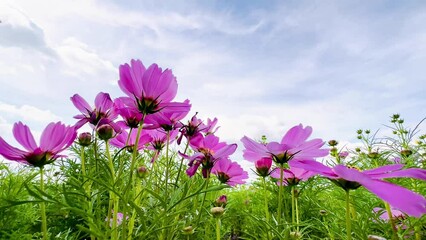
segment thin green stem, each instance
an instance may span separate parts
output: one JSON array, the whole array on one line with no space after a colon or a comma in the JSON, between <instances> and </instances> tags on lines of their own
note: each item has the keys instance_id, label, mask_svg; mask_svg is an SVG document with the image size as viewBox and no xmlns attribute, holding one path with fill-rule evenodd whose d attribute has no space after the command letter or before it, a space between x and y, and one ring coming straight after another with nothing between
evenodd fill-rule
<instances>
[{"instance_id":1,"label":"thin green stem","mask_svg":"<svg viewBox=\"0 0 426 240\"><path fill-rule=\"evenodd\" d=\"M294 186L291 186L291 198L292 196L291 206L292 214L291 212L292 220L292 225L295 225L295 199Z\"/></svg>"},{"instance_id":2,"label":"thin green stem","mask_svg":"<svg viewBox=\"0 0 426 240\"><path fill-rule=\"evenodd\" d=\"M180 163L179 168L175 182L175 189L178 185L179 178L180 176L180 172L181 174L184 158L185 157L182 157ZM186 143L186 144L183 154L186 154L186 152L188 148L189 144L189 139Z\"/></svg>"},{"instance_id":3,"label":"thin green stem","mask_svg":"<svg viewBox=\"0 0 426 240\"><path fill-rule=\"evenodd\" d=\"M216 240L220 240L221 236L220 230L221 224L221 222L220 217L217 217L216 220Z\"/></svg>"},{"instance_id":4,"label":"thin green stem","mask_svg":"<svg viewBox=\"0 0 426 240\"><path fill-rule=\"evenodd\" d=\"M346 226L347 236L347 240L351 240L352 239L351 228L350 208L350 191L348 190L346 190Z\"/></svg>"},{"instance_id":5,"label":"thin green stem","mask_svg":"<svg viewBox=\"0 0 426 240\"><path fill-rule=\"evenodd\" d=\"M170 131L167 131L167 135L166 150L166 164L165 181L165 194L167 201L168 199L168 190L169 172L170 165L169 158L169 151L170 135Z\"/></svg>"},{"instance_id":6,"label":"thin green stem","mask_svg":"<svg viewBox=\"0 0 426 240\"><path fill-rule=\"evenodd\" d=\"M89 197L88 202L88 208L87 210L90 216L92 213L92 209L91 192L90 187L91 189L91 183L89 179L85 179L87 175L86 173L85 156L85 148L86 147L82 146L81 147L80 157L82 170L83 180L83 184L86 195ZM88 219L90 232L94 232L93 231L93 222L91 218L89 217ZM91 233L90 235L90 239L93 240L95 239L95 236Z\"/></svg>"},{"instance_id":7,"label":"thin green stem","mask_svg":"<svg viewBox=\"0 0 426 240\"><path fill-rule=\"evenodd\" d=\"M385 208L388 214L389 220L390 225L391 223L391 227L393 232L392 239L398 239L397 230L391 210L389 203L385 202L384 201Z\"/></svg>"},{"instance_id":8,"label":"thin green stem","mask_svg":"<svg viewBox=\"0 0 426 240\"><path fill-rule=\"evenodd\" d=\"M264 190L264 206L266 221L268 225L270 221L269 209L268 204L268 199L267 192L268 194L267 187L265 177L262 178L262 179ZM267 239L269 240L271 238L269 229L267 229Z\"/></svg>"},{"instance_id":9,"label":"thin green stem","mask_svg":"<svg viewBox=\"0 0 426 240\"><path fill-rule=\"evenodd\" d=\"M298 203L298 196L295 196L295 204L296 216L296 220L297 232L299 232L299 218Z\"/></svg>"},{"instance_id":10,"label":"thin green stem","mask_svg":"<svg viewBox=\"0 0 426 240\"><path fill-rule=\"evenodd\" d=\"M200 207L200 212L198 217L196 226L199 226L199 222L200 222L203 210L203 208L206 198L207 192L204 192L202 203ZM208 175L206 179L205 178L206 184L205 189L207 189L209 184L210 175L208 172Z\"/></svg>"},{"instance_id":11,"label":"thin green stem","mask_svg":"<svg viewBox=\"0 0 426 240\"><path fill-rule=\"evenodd\" d=\"M280 171L279 189L278 202L278 214L277 219L278 225L281 225L282 209L282 204L283 198L282 200L283 190L283 166L281 163L279 167Z\"/></svg>"},{"instance_id":12,"label":"thin green stem","mask_svg":"<svg viewBox=\"0 0 426 240\"><path fill-rule=\"evenodd\" d=\"M42 221L42 225L41 229L43 234L43 240L47 240L47 224L46 213L46 209L45 202L43 201L40 202L41 217ZM44 177L43 179L44 172L44 168L42 167L40 167L40 188L43 193L44 191Z\"/></svg>"},{"instance_id":13,"label":"thin green stem","mask_svg":"<svg viewBox=\"0 0 426 240\"><path fill-rule=\"evenodd\" d=\"M119 209L119 205L118 200L116 194L112 191L109 192L110 197L109 201L108 218L108 225L110 222L110 215L112 212L112 222L111 226L112 230L112 239L118 239L117 222L117 216ZM111 173L111 180L112 186L114 189L115 185L115 172L114 165L113 161L111 157L109 145L108 140L105 140L106 155L108 159L110 171Z\"/></svg>"}]
</instances>

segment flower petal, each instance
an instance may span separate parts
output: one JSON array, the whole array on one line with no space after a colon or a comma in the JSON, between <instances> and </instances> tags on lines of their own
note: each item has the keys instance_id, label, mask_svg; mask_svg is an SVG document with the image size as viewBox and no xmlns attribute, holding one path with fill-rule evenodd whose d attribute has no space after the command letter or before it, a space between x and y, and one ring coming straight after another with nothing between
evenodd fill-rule
<instances>
[{"instance_id":1,"label":"flower petal","mask_svg":"<svg viewBox=\"0 0 426 240\"><path fill-rule=\"evenodd\" d=\"M28 126L24 125L22 122L18 122L14 124L13 130L13 134L18 143L19 143L27 150L31 152L37 148L37 145L31 132Z\"/></svg>"}]
</instances>

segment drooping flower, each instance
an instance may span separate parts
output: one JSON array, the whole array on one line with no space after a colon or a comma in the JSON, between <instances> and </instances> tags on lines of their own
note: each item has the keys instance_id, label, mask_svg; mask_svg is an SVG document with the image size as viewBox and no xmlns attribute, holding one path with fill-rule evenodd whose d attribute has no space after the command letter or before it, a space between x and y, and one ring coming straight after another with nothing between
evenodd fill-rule
<instances>
[{"instance_id":1,"label":"drooping flower","mask_svg":"<svg viewBox=\"0 0 426 240\"><path fill-rule=\"evenodd\" d=\"M14 161L38 167L41 167L52 162L58 158L64 156L58 154L70 146L76 138L77 134L75 127L66 126L60 122L48 124L42 133L39 146L35 141L34 138L28 126L23 124L21 121L14 124L13 131L14 136L17 142L23 146L25 150L21 150L10 145L0 137L0 154L5 158Z\"/></svg>"},{"instance_id":2,"label":"drooping flower","mask_svg":"<svg viewBox=\"0 0 426 240\"><path fill-rule=\"evenodd\" d=\"M242 169L242 168L239 164L228 159L221 159L215 163L211 171L211 173L215 174L221 183L224 183L229 185L230 186L234 186L237 184L244 184L246 179L248 179L248 173Z\"/></svg>"},{"instance_id":3,"label":"drooping flower","mask_svg":"<svg viewBox=\"0 0 426 240\"><path fill-rule=\"evenodd\" d=\"M208 178L212 169L216 162L222 159L227 159L230 155L234 153L237 147L237 144L231 144L229 145L224 142L219 142L219 138L211 134L204 137L204 136L200 134L193 137L190 141L190 145L193 149L195 153L191 157L183 154L180 155L189 160L189 167L186 171L187 175L191 177L195 174L199 166L202 165L202 174L204 178Z\"/></svg>"},{"instance_id":4,"label":"drooping flower","mask_svg":"<svg viewBox=\"0 0 426 240\"><path fill-rule=\"evenodd\" d=\"M315 172L309 171L304 169L291 166L292 165L291 163L293 162L290 162L290 168L288 169L283 169L283 184L289 186L291 186L298 185L300 181L305 181L317 174ZM276 184L280 184L280 172L279 168L275 168L271 173L271 177L272 177L278 180Z\"/></svg>"},{"instance_id":5,"label":"drooping flower","mask_svg":"<svg viewBox=\"0 0 426 240\"><path fill-rule=\"evenodd\" d=\"M308 139L312 132L312 128L308 126L305 129L301 123L299 125L292 127L284 136L280 142L271 142L265 145L255 141L245 136L241 140L246 148L244 151L243 155L246 160L252 161L256 161L261 158L268 157L274 160L275 163L280 164L284 164L291 160L302 159L312 159L325 156L329 153L328 149L320 149L326 143L322 140L317 138L317 139L308 140Z\"/></svg>"},{"instance_id":6,"label":"drooping flower","mask_svg":"<svg viewBox=\"0 0 426 240\"><path fill-rule=\"evenodd\" d=\"M167 69L163 71L157 64L153 64L147 68L146 68L140 60L131 60L130 66L127 63L119 67L120 78L117 84L128 97L126 103L130 103L129 107L136 109L143 115L149 115L160 111L165 108L172 107L177 107L182 105L182 103L171 102L177 94L177 87L178 87L176 79L171 70Z\"/></svg>"},{"instance_id":7,"label":"drooping flower","mask_svg":"<svg viewBox=\"0 0 426 240\"><path fill-rule=\"evenodd\" d=\"M77 94L74 95L70 98L74 106L82 113L73 117L80 120L75 124L77 129L83 126L84 124L89 123L94 127L97 127L102 120L102 124L109 124L118 133L120 129L113 121L117 118L117 114L114 110L113 102L110 97L108 93L99 92L95 99L95 106L93 109L87 102L87 101Z\"/></svg>"},{"instance_id":8,"label":"drooping flower","mask_svg":"<svg viewBox=\"0 0 426 240\"><path fill-rule=\"evenodd\" d=\"M389 165L369 170L362 171L342 165L337 165L331 168L313 160L300 160L291 162L293 166L314 172L328 178L339 186L348 191L352 189L358 189L361 185L374 194L394 207L412 216L419 217L426 213L426 199L422 196L412 191L392 183L381 180L382 179L400 177L408 177L426 180L426 170L412 168L406 169L402 169L404 165L401 164Z\"/></svg>"}]
</instances>

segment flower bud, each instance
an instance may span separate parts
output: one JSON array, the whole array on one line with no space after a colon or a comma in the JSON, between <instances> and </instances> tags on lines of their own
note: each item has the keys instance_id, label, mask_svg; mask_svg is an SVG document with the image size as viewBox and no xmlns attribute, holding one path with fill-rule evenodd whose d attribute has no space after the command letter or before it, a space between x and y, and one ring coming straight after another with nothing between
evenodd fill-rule
<instances>
[{"instance_id":1,"label":"flower bud","mask_svg":"<svg viewBox=\"0 0 426 240\"><path fill-rule=\"evenodd\" d=\"M327 211L325 210L320 210L319 213L321 216L325 216L327 213Z\"/></svg>"},{"instance_id":2,"label":"flower bud","mask_svg":"<svg viewBox=\"0 0 426 240\"><path fill-rule=\"evenodd\" d=\"M357 134L362 134L363 131L360 129L358 131L357 129Z\"/></svg>"},{"instance_id":3,"label":"flower bud","mask_svg":"<svg viewBox=\"0 0 426 240\"><path fill-rule=\"evenodd\" d=\"M97 128L97 133L99 138L102 140L106 141L112 138L114 133L114 132L113 128L109 125L108 124L104 124Z\"/></svg>"},{"instance_id":4,"label":"flower bud","mask_svg":"<svg viewBox=\"0 0 426 240\"><path fill-rule=\"evenodd\" d=\"M221 195L220 197L215 200L214 206L217 207L222 207L224 208L226 206L227 202L227 196L225 195Z\"/></svg>"},{"instance_id":5,"label":"flower bud","mask_svg":"<svg viewBox=\"0 0 426 240\"><path fill-rule=\"evenodd\" d=\"M374 159L378 158L379 157L379 153L377 152L370 152L369 154L368 152L368 157Z\"/></svg>"},{"instance_id":6,"label":"flower bud","mask_svg":"<svg viewBox=\"0 0 426 240\"><path fill-rule=\"evenodd\" d=\"M345 151L343 151L339 153L339 157L343 159L345 159L349 154L349 152Z\"/></svg>"},{"instance_id":7,"label":"flower bud","mask_svg":"<svg viewBox=\"0 0 426 240\"><path fill-rule=\"evenodd\" d=\"M211 211L210 211L214 218L215 217L220 217L222 216L224 212L224 208L222 207L215 207L211 208Z\"/></svg>"},{"instance_id":8,"label":"flower bud","mask_svg":"<svg viewBox=\"0 0 426 240\"><path fill-rule=\"evenodd\" d=\"M137 176L140 178L145 178L148 174L149 173L148 169L144 166L141 166L137 168Z\"/></svg>"},{"instance_id":9,"label":"flower bud","mask_svg":"<svg viewBox=\"0 0 426 240\"><path fill-rule=\"evenodd\" d=\"M301 239L301 237L302 237L300 232L296 231L292 231L291 233L290 231L290 238L295 240L297 239Z\"/></svg>"},{"instance_id":10,"label":"flower bud","mask_svg":"<svg viewBox=\"0 0 426 240\"><path fill-rule=\"evenodd\" d=\"M372 235L368 235L368 238L366 239L371 240L386 240L386 238L380 236Z\"/></svg>"},{"instance_id":11,"label":"flower bud","mask_svg":"<svg viewBox=\"0 0 426 240\"><path fill-rule=\"evenodd\" d=\"M338 145L338 142L335 140L330 140L329 142L328 140L328 145L333 147Z\"/></svg>"},{"instance_id":12,"label":"flower bud","mask_svg":"<svg viewBox=\"0 0 426 240\"><path fill-rule=\"evenodd\" d=\"M80 133L78 137L78 144L80 144L82 146L89 146L91 143L92 137L90 133L88 132L82 132L84 133Z\"/></svg>"},{"instance_id":13,"label":"flower bud","mask_svg":"<svg viewBox=\"0 0 426 240\"><path fill-rule=\"evenodd\" d=\"M366 135L367 134L370 134L371 131L369 130L365 130Z\"/></svg>"},{"instance_id":14,"label":"flower bud","mask_svg":"<svg viewBox=\"0 0 426 240\"><path fill-rule=\"evenodd\" d=\"M272 165L272 159L268 158L263 158L261 159L256 161L255 163L256 171L259 176L264 177L269 176L270 173L270 169Z\"/></svg>"},{"instance_id":15,"label":"flower bud","mask_svg":"<svg viewBox=\"0 0 426 240\"><path fill-rule=\"evenodd\" d=\"M402 149L404 150L401 150L400 154L402 155L400 156L406 157L410 157L408 156L412 155L413 152L411 150L407 149Z\"/></svg>"},{"instance_id":16,"label":"flower bud","mask_svg":"<svg viewBox=\"0 0 426 240\"><path fill-rule=\"evenodd\" d=\"M395 119L399 119L400 115L398 114L393 114L392 118Z\"/></svg>"},{"instance_id":17,"label":"flower bud","mask_svg":"<svg viewBox=\"0 0 426 240\"><path fill-rule=\"evenodd\" d=\"M194 232L194 230L192 226L186 226L188 227L184 227L183 230L183 234L186 235L192 235Z\"/></svg>"}]
</instances>

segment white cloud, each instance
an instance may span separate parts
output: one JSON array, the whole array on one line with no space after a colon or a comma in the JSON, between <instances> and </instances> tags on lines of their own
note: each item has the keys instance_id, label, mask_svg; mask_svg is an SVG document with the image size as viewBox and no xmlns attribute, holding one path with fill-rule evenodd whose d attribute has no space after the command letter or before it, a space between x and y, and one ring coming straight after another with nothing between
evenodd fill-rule
<instances>
[{"instance_id":1,"label":"white cloud","mask_svg":"<svg viewBox=\"0 0 426 240\"><path fill-rule=\"evenodd\" d=\"M27 105L17 106L1 102L0 103L0 112L1 112L6 116L11 119L21 119L24 121L33 121L43 123L47 123L56 121L60 121L63 119L62 118L56 115L49 110L45 110L29 105ZM2 122L4 122L4 119L2 119Z\"/></svg>"}]
</instances>

